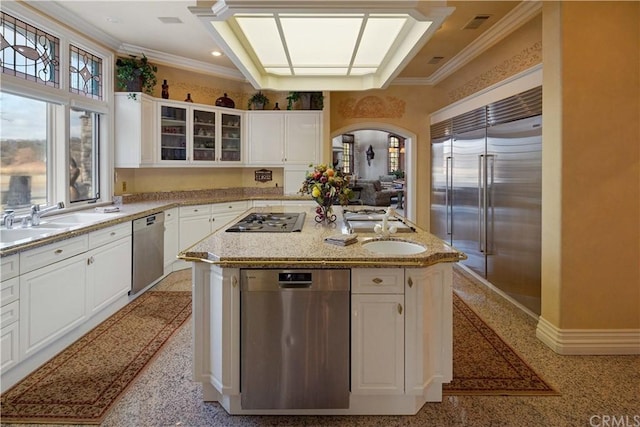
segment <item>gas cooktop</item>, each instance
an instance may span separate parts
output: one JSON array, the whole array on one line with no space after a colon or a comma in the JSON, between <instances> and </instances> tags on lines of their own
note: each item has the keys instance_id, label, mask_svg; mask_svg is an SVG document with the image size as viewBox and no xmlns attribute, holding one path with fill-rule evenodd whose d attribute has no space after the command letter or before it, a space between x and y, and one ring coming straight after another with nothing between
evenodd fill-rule
<instances>
[{"instance_id":1,"label":"gas cooktop","mask_svg":"<svg viewBox=\"0 0 640 427\"><path fill-rule=\"evenodd\" d=\"M224 230L227 232L300 232L304 224L306 212L288 213L252 213L248 215L235 224Z\"/></svg>"}]
</instances>

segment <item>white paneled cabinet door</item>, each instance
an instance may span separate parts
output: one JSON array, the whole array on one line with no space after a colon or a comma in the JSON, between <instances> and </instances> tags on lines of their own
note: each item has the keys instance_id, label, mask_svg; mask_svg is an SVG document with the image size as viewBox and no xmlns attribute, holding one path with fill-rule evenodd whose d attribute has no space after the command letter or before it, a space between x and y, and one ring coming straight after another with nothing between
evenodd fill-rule
<instances>
[{"instance_id":1,"label":"white paneled cabinet door","mask_svg":"<svg viewBox=\"0 0 640 427\"><path fill-rule=\"evenodd\" d=\"M248 124L248 163L255 165L282 165L284 158L283 145L284 147L284 115L279 112L252 112L247 116Z\"/></svg>"},{"instance_id":2,"label":"white paneled cabinet door","mask_svg":"<svg viewBox=\"0 0 640 427\"><path fill-rule=\"evenodd\" d=\"M179 251L179 231L178 212L178 208L173 208L165 211L165 220L164 225L165 229L164 236L164 262L165 274L171 271L171 266L176 260L177 255Z\"/></svg>"},{"instance_id":3,"label":"white paneled cabinet door","mask_svg":"<svg viewBox=\"0 0 640 427\"><path fill-rule=\"evenodd\" d=\"M404 394L404 295L391 294L387 295L375 294L352 294L352 330L351 381L352 393L371 395L375 394L383 395Z\"/></svg>"},{"instance_id":4,"label":"white paneled cabinet door","mask_svg":"<svg viewBox=\"0 0 640 427\"><path fill-rule=\"evenodd\" d=\"M132 262L132 242L131 235L93 250L87 254L87 268L88 306L89 315L93 315L130 291L132 282L131 274Z\"/></svg>"},{"instance_id":5,"label":"white paneled cabinet door","mask_svg":"<svg viewBox=\"0 0 640 427\"><path fill-rule=\"evenodd\" d=\"M285 139L285 148L284 161L288 166L293 164L307 166L312 163L316 163L320 157L319 154L321 140L320 115L318 112L292 112L286 114Z\"/></svg>"},{"instance_id":6,"label":"white paneled cabinet door","mask_svg":"<svg viewBox=\"0 0 640 427\"><path fill-rule=\"evenodd\" d=\"M87 317L85 308L86 294L86 265L87 259L85 255L79 255L30 272L20 276L20 345L22 358L26 357L55 340L82 323Z\"/></svg>"}]
</instances>

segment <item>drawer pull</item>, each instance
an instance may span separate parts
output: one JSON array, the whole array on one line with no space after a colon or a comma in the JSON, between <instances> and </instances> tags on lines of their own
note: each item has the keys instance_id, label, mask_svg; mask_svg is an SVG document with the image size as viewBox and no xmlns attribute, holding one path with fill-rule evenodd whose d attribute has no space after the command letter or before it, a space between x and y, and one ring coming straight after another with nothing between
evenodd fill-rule
<instances>
[{"instance_id":1,"label":"drawer pull","mask_svg":"<svg viewBox=\"0 0 640 427\"><path fill-rule=\"evenodd\" d=\"M380 284L384 281L383 280L379 278L375 278L371 280L376 284Z\"/></svg>"},{"instance_id":2,"label":"drawer pull","mask_svg":"<svg viewBox=\"0 0 640 427\"><path fill-rule=\"evenodd\" d=\"M413 282L411 278L408 278L408 286L411 288L413 286Z\"/></svg>"},{"instance_id":3,"label":"drawer pull","mask_svg":"<svg viewBox=\"0 0 640 427\"><path fill-rule=\"evenodd\" d=\"M58 249L53 252L57 255L62 253L63 251L62 249Z\"/></svg>"},{"instance_id":4,"label":"drawer pull","mask_svg":"<svg viewBox=\"0 0 640 427\"><path fill-rule=\"evenodd\" d=\"M398 304L397 309L399 314L401 315L403 311L403 308L401 304Z\"/></svg>"},{"instance_id":5,"label":"drawer pull","mask_svg":"<svg viewBox=\"0 0 640 427\"><path fill-rule=\"evenodd\" d=\"M110 236L115 236L116 234L116 233L112 231L110 234Z\"/></svg>"}]
</instances>

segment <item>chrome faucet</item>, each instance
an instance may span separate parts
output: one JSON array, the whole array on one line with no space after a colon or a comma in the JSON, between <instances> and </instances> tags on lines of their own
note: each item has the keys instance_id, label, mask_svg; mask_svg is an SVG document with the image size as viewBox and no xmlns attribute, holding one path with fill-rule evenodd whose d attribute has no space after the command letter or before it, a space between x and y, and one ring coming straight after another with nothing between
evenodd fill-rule
<instances>
[{"instance_id":1,"label":"chrome faucet","mask_svg":"<svg viewBox=\"0 0 640 427\"><path fill-rule=\"evenodd\" d=\"M3 213L2 219L2 223L5 227L5 228L9 229L13 228L13 224L15 219L15 212L12 210L5 210Z\"/></svg>"},{"instance_id":2,"label":"chrome faucet","mask_svg":"<svg viewBox=\"0 0 640 427\"><path fill-rule=\"evenodd\" d=\"M387 238L391 234L397 233L397 227L394 225L388 227L388 220L390 216L395 215L396 212L394 208L390 207L386 211L383 217L382 224L376 224L374 228L375 233L379 235L382 238Z\"/></svg>"},{"instance_id":3,"label":"chrome faucet","mask_svg":"<svg viewBox=\"0 0 640 427\"><path fill-rule=\"evenodd\" d=\"M31 213L30 217L23 218L23 226L27 226L25 222L29 218L32 226L36 226L40 224L40 219L43 214L55 210L64 208L65 206L63 202L60 202L55 205L43 208L38 205L32 205L31 209Z\"/></svg>"}]
</instances>

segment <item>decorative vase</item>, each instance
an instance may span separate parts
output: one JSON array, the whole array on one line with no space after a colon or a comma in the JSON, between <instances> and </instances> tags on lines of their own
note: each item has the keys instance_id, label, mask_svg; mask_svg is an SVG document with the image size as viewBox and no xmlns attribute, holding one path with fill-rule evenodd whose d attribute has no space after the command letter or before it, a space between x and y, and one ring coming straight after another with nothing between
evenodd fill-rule
<instances>
[{"instance_id":1,"label":"decorative vase","mask_svg":"<svg viewBox=\"0 0 640 427\"><path fill-rule=\"evenodd\" d=\"M332 199L325 199L321 204L319 203L317 209L316 207L316 212L315 221L319 223L331 223L337 220L337 216L333 213L332 204Z\"/></svg>"},{"instance_id":2,"label":"decorative vase","mask_svg":"<svg viewBox=\"0 0 640 427\"><path fill-rule=\"evenodd\" d=\"M164 79L162 86L162 91L161 95L163 99L169 99L169 90L168 92L169 86L166 79L165 81Z\"/></svg>"},{"instance_id":3,"label":"decorative vase","mask_svg":"<svg viewBox=\"0 0 640 427\"><path fill-rule=\"evenodd\" d=\"M215 105L218 106L230 108L235 108L235 103L232 99L227 96L227 93L224 93L224 96L217 99L216 98Z\"/></svg>"},{"instance_id":4,"label":"decorative vase","mask_svg":"<svg viewBox=\"0 0 640 427\"><path fill-rule=\"evenodd\" d=\"M191 95L189 92L187 95L187 99L186 97L185 102L189 102L192 103L194 102L191 97Z\"/></svg>"}]
</instances>

